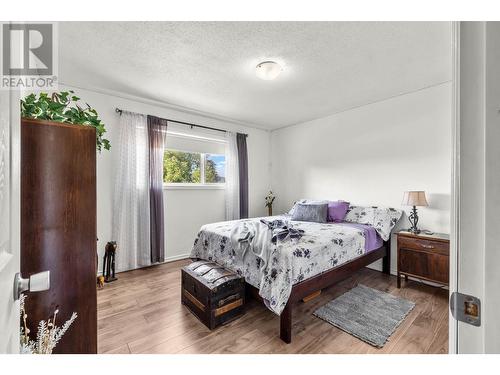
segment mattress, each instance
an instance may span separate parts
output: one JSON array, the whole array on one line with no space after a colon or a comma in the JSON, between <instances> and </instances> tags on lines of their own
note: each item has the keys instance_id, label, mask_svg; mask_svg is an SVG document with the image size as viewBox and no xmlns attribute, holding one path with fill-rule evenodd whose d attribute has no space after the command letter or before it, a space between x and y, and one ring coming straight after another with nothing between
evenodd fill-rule
<instances>
[{"instance_id":1,"label":"mattress","mask_svg":"<svg viewBox=\"0 0 500 375\"><path fill-rule=\"evenodd\" d=\"M243 276L248 283L259 289L259 293L272 311L279 315L286 305L293 285L339 266L381 246L383 242L369 225L346 223L319 223L295 221L290 221L289 215L282 215L263 218L267 220L281 219L290 223L293 227L305 231L300 239L286 240L275 244L269 243L269 258L265 268L261 259L250 251L246 252L244 257L239 256L231 240L231 231L244 220L229 221L209 224L202 226L195 240L191 254L191 258L214 261L227 268ZM262 218L246 219L250 221L258 221Z\"/></svg>"}]
</instances>

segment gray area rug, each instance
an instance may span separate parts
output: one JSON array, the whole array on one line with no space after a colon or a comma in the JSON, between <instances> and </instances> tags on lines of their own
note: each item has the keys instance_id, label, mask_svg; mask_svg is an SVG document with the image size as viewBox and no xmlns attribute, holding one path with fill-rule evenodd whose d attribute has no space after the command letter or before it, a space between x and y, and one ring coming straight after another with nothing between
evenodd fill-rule
<instances>
[{"instance_id":1,"label":"gray area rug","mask_svg":"<svg viewBox=\"0 0 500 375\"><path fill-rule=\"evenodd\" d=\"M370 288L361 284L316 310L314 315L324 320L350 334L376 347L380 348L384 346L386 342L395 330L408 314L414 307L415 303L399 297L377 290Z\"/></svg>"}]
</instances>

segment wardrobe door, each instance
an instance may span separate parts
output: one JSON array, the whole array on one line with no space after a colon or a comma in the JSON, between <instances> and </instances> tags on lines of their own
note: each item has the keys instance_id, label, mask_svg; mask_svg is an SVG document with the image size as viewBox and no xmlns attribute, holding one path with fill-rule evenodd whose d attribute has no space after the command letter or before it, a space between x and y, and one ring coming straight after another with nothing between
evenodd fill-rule
<instances>
[{"instance_id":1,"label":"wardrobe door","mask_svg":"<svg viewBox=\"0 0 500 375\"><path fill-rule=\"evenodd\" d=\"M46 270L50 271L50 290L27 295L26 306L32 336L37 330L36 324L41 320L47 320L58 309L56 324L61 325L75 312L79 315L73 324L56 347L55 353L97 353L96 250L96 132L92 127L69 125L44 121L22 119L21 128L21 272L24 277Z\"/></svg>"}]
</instances>

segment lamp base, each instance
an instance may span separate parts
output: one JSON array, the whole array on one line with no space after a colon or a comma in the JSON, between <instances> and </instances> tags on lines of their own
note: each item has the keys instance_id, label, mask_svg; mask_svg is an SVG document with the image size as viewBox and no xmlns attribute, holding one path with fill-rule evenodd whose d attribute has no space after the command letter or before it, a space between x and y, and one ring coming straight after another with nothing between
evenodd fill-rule
<instances>
[{"instance_id":1,"label":"lamp base","mask_svg":"<svg viewBox=\"0 0 500 375\"><path fill-rule=\"evenodd\" d=\"M421 233L421 230L416 228L411 228L407 229L407 231L413 234L417 234Z\"/></svg>"},{"instance_id":2,"label":"lamp base","mask_svg":"<svg viewBox=\"0 0 500 375\"><path fill-rule=\"evenodd\" d=\"M413 208L408 218L411 225L410 229L408 231L413 234L418 234L421 232L417 227L418 220L418 216L416 206L413 206Z\"/></svg>"}]
</instances>

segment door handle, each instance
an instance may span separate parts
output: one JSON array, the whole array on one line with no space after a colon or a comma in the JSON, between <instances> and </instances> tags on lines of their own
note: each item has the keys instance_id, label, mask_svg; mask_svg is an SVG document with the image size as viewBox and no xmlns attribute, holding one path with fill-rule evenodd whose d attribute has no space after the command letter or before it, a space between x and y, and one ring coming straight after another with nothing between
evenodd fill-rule
<instances>
[{"instance_id":1,"label":"door handle","mask_svg":"<svg viewBox=\"0 0 500 375\"><path fill-rule=\"evenodd\" d=\"M20 297L21 293L26 292L24 291L35 292L49 290L50 288L50 271L44 271L32 275L26 279L21 277L20 273L16 273L14 281L14 285L13 289L14 293L14 301L17 301Z\"/></svg>"}]
</instances>

